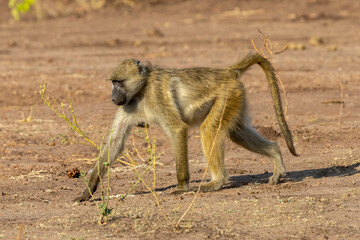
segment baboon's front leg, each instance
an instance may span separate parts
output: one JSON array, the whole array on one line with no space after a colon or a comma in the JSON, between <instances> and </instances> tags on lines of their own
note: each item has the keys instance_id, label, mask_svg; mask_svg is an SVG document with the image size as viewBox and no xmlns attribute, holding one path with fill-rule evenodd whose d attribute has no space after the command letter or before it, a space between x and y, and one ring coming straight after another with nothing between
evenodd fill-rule
<instances>
[{"instance_id":1,"label":"baboon's front leg","mask_svg":"<svg viewBox=\"0 0 360 240\"><path fill-rule=\"evenodd\" d=\"M187 128L185 127L183 128L179 128L173 131L172 136L171 136L175 154L176 168L177 177L178 183L177 189L172 193L176 194L181 192L185 192L189 190L189 178L190 180L188 163L187 142Z\"/></svg>"},{"instance_id":2,"label":"baboon's front leg","mask_svg":"<svg viewBox=\"0 0 360 240\"><path fill-rule=\"evenodd\" d=\"M128 125L124 125L124 121L116 121L116 118L114 122L114 127L112 132L109 137L108 142L102 150L99 158L96 162L93 168L91 173L86 182L87 185L82 194L73 201L85 201L90 199L92 194L96 191L98 185L101 179L105 175L107 171L107 167L110 167L121 153L124 151L125 146L125 142L127 138L131 131L132 126ZM108 162L110 164L105 164Z\"/></svg>"}]
</instances>

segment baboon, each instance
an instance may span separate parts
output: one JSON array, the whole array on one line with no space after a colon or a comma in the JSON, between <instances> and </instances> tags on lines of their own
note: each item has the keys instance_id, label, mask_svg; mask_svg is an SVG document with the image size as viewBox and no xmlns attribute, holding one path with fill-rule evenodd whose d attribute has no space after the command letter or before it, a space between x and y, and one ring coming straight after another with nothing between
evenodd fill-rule
<instances>
[{"instance_id":1,"label":"baboon","mask_svg":"<svg viewBox=\"0 0 360 240\"><path fill-rule=\"evenodd\" d=\"M200 125L200 130L203 152L208 165L212 180L200 187L202 192L219 190L228 178L224 163L224 140L227 135L234 142L248 150L270 157L274 166L273 174L268 183L275 184L279 182L279 178L286 175L281 153L277 143L268 141L251 127L249 118L244 85L238 78L251 66L257 64L261 66L269 83L274 106L278 122L282 133L286 141L288 148L293 155L297 156L291 135L283 113L276 74L271 63L261 55L255 52L251 52L235 64L225 68L217 69L203 67L182 69L167 69L143 63L133 59L124 60L115 67L109 78L112 82L112 102L119 106L114 120L112 133L100 155L99 161L94 167L88 179L88 186L76 200L81 201L90 199L90 192L95 192L100 179L107 171L104 162L108 161L108 152L110 148L110 165L124 150L125 142L132 128L141 122L160 125L164 130L171 140L174 149L178 184L175 192L189 191L189 176L187 138L187 133L190 126Z\"/></svg>"}]
</instances>

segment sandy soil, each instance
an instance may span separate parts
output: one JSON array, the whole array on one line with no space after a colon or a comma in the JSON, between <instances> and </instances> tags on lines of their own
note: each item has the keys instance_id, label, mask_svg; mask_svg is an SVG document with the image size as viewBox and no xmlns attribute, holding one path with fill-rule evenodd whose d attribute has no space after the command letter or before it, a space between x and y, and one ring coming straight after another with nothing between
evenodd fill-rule
<instances>
[{"instance_id":1,"label":"sandy soil","mask_svg":"<svg viewBox=\"0 0 360 240\"><path fill-rule=\"evenodd\" d=\"M1 0L0 12L0 239L16 239L19 233L23 234L21 239L166 239L334 239L360 239L360 233L360 69L360 1L315 0L295 1L287 0L221 1L153 1L147 4L138 4L133 7L107 8L84 15L74 14L36 21L30 19L17 23L9 20L7 1ZM171 194L176 178L173 153L168 140L160 128L152 125L149 130L151 140L156 137L157 168L156 191L163 215L156 204L154 196L141 183L132 189L125 201L118 197L128 191L138 179L132 168L117 162L112 169L110 201L111 214L103 225L98 224L100 190L94 195L96 200L77 204L72 201L86 186L82 178L67 178L67 171L76 168L86 173L93 165L97 150L72 131L68 124L42 103L39 91L41 82L48 82L46 94L50 98L64 103L69 117L67 98L71 97L78 123L89 137L99 145L108 133L116 108L109 99L111 85L105 80L116 63L125 58L134 58L173 68L196 66L222 67L233 63L252 50L251 39L260 47L264 38L257 29L268 34L273 43L277 42L281 46L288 42L291 48L273 59L287 92L288 102L287 117L300 157L293 157L288 151L278 129L265 76L259 67L252 68L242 79L247 89L254 126L271 139L278 142L282 150L288 174L281 184L274 186L266 184L273 168L270 160L226 142L226 163L231 181L219 192L201 193L178 230L173 227L195 196L191 193L176 197ZM198 129L192 129L189 135L189 152L192 186L198 185L206 166L202 159ZM136 147L146 157L145 129L136 128L133 132ZM144 171L147 164L137 157L130 137L126 151L139 163L138 170ZM153 170L143 176L150 186L153 180ZM32 108L32 121L21 121L29 117Z\"/></svg>"}]
</instances>

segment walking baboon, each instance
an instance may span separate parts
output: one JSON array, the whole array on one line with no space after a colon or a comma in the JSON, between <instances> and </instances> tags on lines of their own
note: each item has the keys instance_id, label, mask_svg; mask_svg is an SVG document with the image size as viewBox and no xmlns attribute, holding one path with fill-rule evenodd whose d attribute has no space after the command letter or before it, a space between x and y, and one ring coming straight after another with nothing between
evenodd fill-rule
<instances>
[{"instance_id":1,"label":"walking baboon","mask_svg":"<svg viewBox=\"0 0 360 240\"><path fill-rule=\"evenodd\" d=\"M189 191L189 178L187 139L188 127L199 124L203 150L211 175L211 181L201 186L201 191L214 191L220 189L227 180L227 175L224 163L224 140L226 136L239 145L253 152L267 156L272 159L274 167L273 174L269 181L272 185L278 183L280 177L286 175L280 150L277 143L271 142L265 139L251 127L249 119L244 87L239 78L252 65L259 64L265 73L270 86L276 114L281 131L285 138L288 147L291 153L296 156L293 140L284 117L275 71L269 61L258 53L250 53L234 65L221 69L215 69L209 68L167 69L144 64L135 59L125 60L115 67L109 78L112 82L113 89L111 98L114 103L120 106L116 113L112 132L106 145L101 152L99 162L94 168L88 179L88 187L76 200L82 201L90 198L90 193L95 191L100 179L105 173L106 167L103 163L108 161L108 152L110 148L110 165L124 151L125 143L132 127L143 121L152 124L159 124L170 138L174 149L178 184L176 191Z\"/></svg>"}]
</instances>

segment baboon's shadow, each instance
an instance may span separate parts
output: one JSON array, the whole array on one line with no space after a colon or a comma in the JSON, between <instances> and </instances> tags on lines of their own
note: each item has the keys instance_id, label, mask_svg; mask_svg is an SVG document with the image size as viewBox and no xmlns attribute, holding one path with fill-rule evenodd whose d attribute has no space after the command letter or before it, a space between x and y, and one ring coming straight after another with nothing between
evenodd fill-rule
<instances>
[{"instance_id":1,"label":"baboon's shadow","mask_svg":"<svg viewBox=\"0 0 360 240\"><path fill-rule=\"evenodd\" d=\"M332 177L342 177L354 175L360 173L360 169L356 168L360 166L360 163L356 163L348 166L333 166L325 168L315 169L296 171L287 172L287 176L280 181L283 182L299 182L306 178L315 178L313 179ZM272 176L272 172L268 173L251 175L245 175L233 176L229 177L230 183L223 187L223 189L236 188L249 184L260 183L268 183L269 178ZM159 188L155 190L159 191L164 191L168 189L176 187L176 185L172 185L164 188ZM195 181L190 181L193 183L200 183L200 179Z\"/></svg>"},{"instance_id":2,"label":"baboon's shadow","mask_svg":"<svg viewBox=\"0 0 360 240\"><path fill-rule=\"evenodd\" d=\"M354 175L360 173L360 170L356 169L359 165L360 167L360 163L356 163L348 166L333 166L326 168L314 169L298 171L287 172L287 176L280 181L283 182L299 182L306 178L310 177L316 179L320 178L335 177L342 177ZM234 176L230 177L230 184L224 187L224 189L229 188L236 188L245 185L253 183L267 183L269 178L272 176L272 173L265 173L267 174L246 175Z\"/></svg>"},{"instance_id":3,"label":"baboon's shadow","mask_svg":"<svg viewBox=\"0 0 360 240\"><path fill-rule=\"evenodd\" d=\"M310 177L316 179L320 178L335 177L342 177L354 175L360 173L360 171L356 168L360 166L360 163L356 163L348 166L333 166L326 168L314 169L297 171L287 172L287 176L285 178L281 179L281 183L286 182L299 182L306 178ZM272 176L272 172L268 173L251 175L246 175L232 176L228 179L231 181L222 188L223 189L238 188L245 185L259 183L257 184L261 184L268 183L269 178ZM176 185L171 185L166 187L160 188L156 188L156 191L165 191L176 187ZM137 195L146 194L151 193L148 191L142 191L134 194ZM199 184L202 180L195 180L190 182Z\"/></svg>"}]
</instances>

